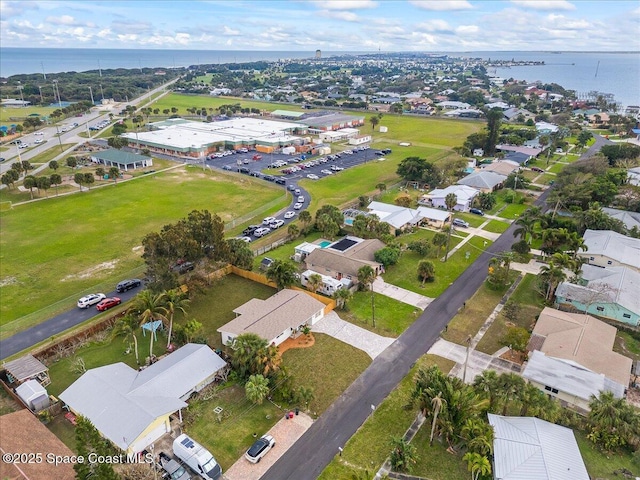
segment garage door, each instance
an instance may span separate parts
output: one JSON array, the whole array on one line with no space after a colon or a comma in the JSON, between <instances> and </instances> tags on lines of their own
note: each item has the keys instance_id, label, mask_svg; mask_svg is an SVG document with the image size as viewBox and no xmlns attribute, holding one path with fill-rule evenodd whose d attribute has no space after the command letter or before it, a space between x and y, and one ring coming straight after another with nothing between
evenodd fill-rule
<instances>
[{"instance_id":1,"label":"garage door","mask_svg":"<svg viewBox=\"0 0 640 480\"><path fill-rule=\"evenodd\" d=\"M149 432L143 437L141 437L135 442L131 445L131 449L136 453L140 452L159 438L163 435L168 432L167 428L164 422Z\"/></svg>"}]
</instances>

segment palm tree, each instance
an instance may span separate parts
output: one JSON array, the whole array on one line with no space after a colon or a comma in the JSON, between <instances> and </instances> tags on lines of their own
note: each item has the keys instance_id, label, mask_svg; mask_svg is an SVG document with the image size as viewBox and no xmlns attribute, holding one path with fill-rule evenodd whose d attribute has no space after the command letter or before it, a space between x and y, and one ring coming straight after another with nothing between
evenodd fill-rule
<instances>
[{"instance_id":1,"label":"palm tree","mask_svg":"<svg viewBox=\"0 0 640 480\"><path fill-rule=\"evenodd\" d=\"M566 239L568 249L572 254L574 260L577 258L578 252L580 250L587 252L588 248L585 242L583 237L576 232L570 232Z\"/></svg>"},{"instance_id":2,"label":"palm tree","mask_svg":"<svg viewBox=\"0 0 640 480\"><path fill-rule=\"evenodd\" d=\"M457 204L457 196L452 193L446 195L445 200L445 204L447 209L450 213L452 221L453 221L453 209ZM447 261L450 248L450 241L452 226L452 224L449 224L447 239L447 245L446 243L447 248L446 253L444 259L445 263Z\"/></svg>"},{"instance_id":3,"label":"palm tree","mask_svg":"<svg viewBox=\"0 0 640 480\"><path fill-rule=\"evenodd\" d=\"M307 280L307 288L310 292L314 292L315 293L320 287L323 283L322 277L319 274L315 273L309 276Z\"/></svg>"},{"instance_id":4,"label":"palm tree","mask_svg":"<svg viewBox=\"0 0 640 480\"><path fill-rule=\"evenodd\" d=\"M288 225L287 233L290 239L294 239L298 237L300 233L299 227L292 223Z\"/></svg>"},{"instance_id":5,"label":"palm tree","mask_svg":"<svg viewBox=\"0 0 640 480\"><path fill-rule=\"evenodd\" d=\"M439 392L436 396L432 398L431 402L433 411L433 417L429 445L431 446L433 442L437 420L439 413L443 405L446 405L446 401L442 397L442 392Z\"/></svg>"},{"instance_id":6,"label":"palm tree","mask_svg":"<svg viewBox=\"0 0 640 480\"><path fill-rule=\"evenodd\" d=\"M292 285L296 282L297 267L293 263L289 261L276 260L268 267L266 274L267 278L275 283L279 291Z\"/></svg>"},{"instance_id":7,"label":"palm tree","mask_svg":"<svg viewBox=\"0 0 640 480\"><path fill-rule=\"evenodd\" d=\"M371 266L366 265L358 269L357 275L358 281L361 286L363 290L368 290L370 286L373 282L375 278L375 272Z\"/></svg>"},{"instance_id":8,"label":"palm tree","mask_svg":"<svg viewBox=\"0 0 640 480\"><path fill-rule=\"evenodd\" d=\"M432 262L427 260L421 260L418 265L418 275L420 279L421 277L422 283L423 287L426 280L432 280L435 276L435 268Z\"/></svg>"},{"instance_id":9,"label":"palm tree","mask_svg":"<svg viewBox=\"0 0 640 480\"><path fill-rule=\"evenodd\" d=\"M375 130L375 127L379 124L380 120L377 116L372 116L369 120L372 126L372 130Z\"/></svg>"},{"instance_id":10,"label":"palm tree","mask_svg":"<svg viewBox=\"0 0 640 480\"><path fill-rule=\"evenodd\" d=\"M522 377L514 373L501 374L499 378L501 387L500 390L500 394L503 404L502 416L506 416L510 402L516 400L517 402L519 392L524 388L525 382Z\"/></svg>"},{"instance_id":11,"label":"palm tree","mask_svg":"<svg viewBox=\"0 0 640 480\"><path fill-rule=\"evenodd\" d=\"M401 437L393 437L391 442L392 444L392 449L390 457L390 462L393 470L408 472L412 469L413 464L415 464L417 460L416 447L403 438Z\"/></svg>"},{"instance_id":12,"label":"palm tree","mask_svg":"<svg viewBox=\"0 0 640 480\"><path fill-rule=\"evenodd\" d=\"M300 221L303 225L303 230L306 230L307 226L311 223L313 222L313 218L311 214L308 210L303 210L298 216L298 217Z\"/></svg>"},{"instance_id":13,"label":"palm tree","mask_svg":"<svg viewBox=\"0 0 640 480\"><path fill-rule=\"evenodd\" d=\"M165 291L164 305L169 316L169 325L167 343L167 348L170 347L172 334L174 314L177 311L187 314L185 308L189 305L190 300L186 298L185 294L181 290L175 289Z\"/></svg>"},{"instance_id":14,"label":"palm tree","mask_svg":"<svg viewBox=\"0 0 640 480\"><path fill-rule=\"evenodd\" d=\"M269 380L261 375L251 375L245 385L245 393L248 400L255 404L262 404L262 403L269 393Z\"/></svg>"},{"instance_id":15,"label":"palm tree","mask_svg":"<svg viewBox=\"0 0 640 480\"><path fill-rule=\"evenodd\" d=\"M460 431L460 435L465 441L467 449L472 452L478 453L482 455L489 455L492 453L493 445L493 428L485 421L478 417L468 418Z\"/></svg>"},{"instance_id":16,"label":"palm tree","mask_svg":"<svg viewBox=\"0 0 640 480\"><path fill-rule=\"evenodd\" d=\"M249 375L259 373L257 358L259 351L267 347L267 341L256 334L252 333L248 333L237 336L232 344L233 352L231 362L233 367L238 373L241 378L247 378Z\"/></svg>"},{"instance_id":17,"label":"palm tree","mask_svg":"<svg viewBox=\"0 0 640 480\"><path fill-rule=\"evenodd\" d=\"M473 384L477 392L483 392L487 394L489 400L488 411L494 413L495 413L494 406L495 408L499 393L499 379L495 370L484 370L480 375L476 376Z\"/></svg>"},{"instance_id":18,"label":"palm tree","mask_svg":"<svg viewBox=\"0 0 640 480\"><path fill-rule=\"evenodd\" d=\"M127 340L132 339L134 343L134 347L136 362L139 366L138 342L135 332L139 324L137 320L133 315L127 314L127 315L119 319L115 325L111 335L116 336L120 336L124 337L124 341L129 341Z\"/></svg>"},{"instance_id":19,"label":"palm tree","mask_svg":"<svg viewBox=\"0 0 640 480\"><path fill-rule=\"evenodd\" d=\"M491 465L487 457L481 455L477 453L467 452L462 458L468 463L468 469L471 473L471 480L478 480L481 474L483 476L491 474Z\"/></svg>"},{"instance_id":20,"label":"palm tree","mask_svg":"<svg viewBox=\"0 0 640 480\"><path fill-rule=\"evenodd\" d=\"M333 297L336 301L336 307L342 310L346 309L347 303L353 298L353 294L350 289L346 288L340 288L334 293Z\"/></svg>"},{"instance_id":21,"label":"palm tree","mask_svg":"<svg viewBox=\"0 0 640 480\"><path fill-rule=\"evenodd\" d=\"M133 299L132 308L133 312L137 312L140 326L144 326L145 324L159 320L163 322L166 320L167 309L163 306L164 302L165 293L155 294L149 290L143 290ZM150 331L150 359L153 359L153 347L155 330Z\"/></svg>"},{"instance_id":22,"label":"palm tree","mask_svg":"<svg viewBox=\"0 0 640 480\"><path fill-rule=\"evenodd\" d=\"M380 192L381 194L385 191L387 187L385 183L381 182L376 185L376 187Z\"/></svg>"},{"instance_id":23,"label":"palm tree","mask_svg":"<svg viewBox=\"0 0 640 480\"><path fill-rule=\"evenodd\" d=\"M519 236L522 240L526 240L530 245L533 238L535 226L537 221L534 217L523 216L514 221L518 226L513 233L514 237Z\"/></svg>"},{"instance_id":24,"label":"palm tree","mask_svg":"<svg viewBox=\"0 0 640 480\"><path fill-rule=\"evenodd\" d=\"M548 264L541 267L539 275L542 280L546 283L547 287L545 298L547 302L552 298L555 291L557 285L566 279L566 275L560 266L556 265L552 260Z\"/></svg>"}]
</instances>

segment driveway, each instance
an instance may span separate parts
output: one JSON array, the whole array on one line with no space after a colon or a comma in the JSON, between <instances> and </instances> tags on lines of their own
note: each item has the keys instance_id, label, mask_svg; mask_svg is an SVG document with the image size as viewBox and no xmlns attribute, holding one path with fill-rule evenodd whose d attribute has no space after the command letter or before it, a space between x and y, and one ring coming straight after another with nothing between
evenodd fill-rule
<instances>
[{"instance_id":1,"label":"driveway","mask_svg":"<svg viewBox=\"0 0 640 480\"><path fill-rule=\"evenodd\" d=\"M312 425L313 421L308 415L301 413L298 415L294 415L292 419L285 419L284 417L275 424L267 433L274 437L276 444L257 464L253 464L246 460L243 456L226 471L223 475L224 480L258 480L302 435Z\"/></svg>"},{"instance_id":2,"label":"driveway","mask_svg":"<svg viewBox=\"0 0 640 480\"><path fill-rule=\"evenodd\" d=\"M323 333L366 352L373 360L379 355L390 345L395 341L395 339L381 336L343 320L335 312L331 312L312 327L312 332Z\"/></svg>"},{"instance_id":3,"label":"driveway","mask_svg":"<svg viewBox=\"0 0 640 480\"><path fill-rule=\"evenodd\" d=\"M373 286L373 291L380 294L396 300L416 307L423 310L433 301L433 298L427 297L391 284L386 283L382 277L378 276L374 281Z\"/></svg>"}]
</instances>

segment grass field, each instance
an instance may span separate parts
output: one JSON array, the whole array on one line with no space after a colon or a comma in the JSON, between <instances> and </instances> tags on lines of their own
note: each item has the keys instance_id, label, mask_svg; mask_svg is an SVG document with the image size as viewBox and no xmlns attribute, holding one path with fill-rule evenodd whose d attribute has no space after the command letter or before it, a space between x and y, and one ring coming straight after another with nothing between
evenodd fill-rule
<instances>
[{"instance_id":1,"label":"grass field","mask_svg":"<svg viewBox=\"0 0 640 480\"><path fill-rule=\"evenodd\" d=\"M419 368L426 368L434 364L438 365L443 372L448 373L455 364L451 361L430 355L425 355L419 359L407 375L401 382L381 404L377 406L375 411L345 445L342 456L337 456L325 469L319 478L321 480L360 478L355 476L359 472L369 471L371 478L389 455L391 448L389 443L392 436L399 436L403 435L415 418L416 410L405 408L410 398L410 392L413 386L413 378ZM448 480L459 480L464 477L456 476L458 470L447 472L448 461L442 468L428 472L424 476L431 479ZM420 456L424 455L424 446L416 444ZM443 450L437 454L444 456L452 456Z\"/></svg>"},{"instance_id":2,"label":"grass field","mask_svg":"<svg viewBox=\"0 0 640 480\"><path fill-rule=\"evenodd\" d=\"M4 107L0 109L0 125L9 126L12 124L20 124L22 119L36 113L42 116L49 116L54 111L58 109L57 107L28 106L30 107L10 108Z\"/></svg>"},{"instance_id":3,"label":"grass field","mask_svg":"<svg viewBox=\"0 0 640 480\"><path fill-rule=\"evenodd\" d=\"M337 311L338 315L342 318L354 324L383 336L392 337L397 337L409 327L421 312L420 310L412 306L382 295L374 293L374 302L372 307L371 292L356 292L353 298L348 304L348 311ZM375 319L376 325L374 329L372 323L372 308L375 309Z\"/></svg>"},{"instance_id":4,"label":"grass field","mask_svg":"<svg viewBox=\"0 0 640 480\"><path fill-rule=\"evenodd\" d=\"M194 209L206 209L219 215L226 222L281 197L285 201L282 190L247 178L239 178L203 172L196 168L180 168L171 171L80 194L56 198L15 208L0 214L0 245L1 249L0 280L2 284L2 322L6 329L11 321L58 301L78 294L96 285L109 280L114 284L123 276L142 265L140 244L143 236L183 217ZM61 306L63 311L74 306L75 300L70 297L68 304Z\"/></svg>"}]
</instances>

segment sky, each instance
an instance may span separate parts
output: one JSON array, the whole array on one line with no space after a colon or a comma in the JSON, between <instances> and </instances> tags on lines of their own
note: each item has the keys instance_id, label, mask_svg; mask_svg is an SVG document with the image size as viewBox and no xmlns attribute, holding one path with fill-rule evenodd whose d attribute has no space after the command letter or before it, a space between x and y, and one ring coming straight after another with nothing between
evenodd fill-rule
<instances>
[{"instance_id":1,"label":"sky","mask_svg":"<svg viewBox=\"0 0 640 480\"><path fill-rule=\"evenodd\" d=\"M0 0L0 47L175 49L204 50L246 50L356 52L390 52L409 51L432 52L543 50L560 51L640 51L640 2L636 0L501 0L222 0L72 1Z\"/></svg>"}]
</instances>

